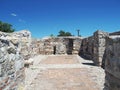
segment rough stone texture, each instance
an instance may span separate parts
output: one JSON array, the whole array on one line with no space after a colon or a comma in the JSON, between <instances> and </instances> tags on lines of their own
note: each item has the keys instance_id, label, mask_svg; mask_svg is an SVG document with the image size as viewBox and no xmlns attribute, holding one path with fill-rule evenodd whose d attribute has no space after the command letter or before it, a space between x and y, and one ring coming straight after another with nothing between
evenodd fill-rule
<instances>
[{"instance_id":1,"label":"rough stone texture","mask_svg":"<svg viewBox=\"0 0 120 90\"><path fill-rule=\"evenodd\" d=\"M101 31L96 31L94 34L94 53L93 60L96 65L100 65L101 67L102 61L102 60L106 46L106 37L108 37L108 33Z\"/></svg>"},{"instance_id":2,"label":"rough stone texture","mask_svg":"<svg viewBox=\"0 0 120 90\"><path fill-rule=\"evenodd\" d=\"M3 90L16 90L24 85L24 67L23 69L24 65L24 60L22 56L20 55L19 54L16 49L16 46L14 47L9 46L9 44L13 44L9 41L7 40L1 40L0 38L0 45L1 43L0 48L0 89Z\"/></svg>"},{"instance_id":3,"label":"rough stone texture","mask_svg":"<svg viewBox=\"0 0 120 90\"><path fill-rule=\"evenodd\" d=\"M73 47L72 54L75 55L75 54L78 55L79 53L79 51L81 47L82 40L79 38L77 38L73 40Z\"/></svg>"},{"instance_id":4,"label":"rough stone texture","mask_svg":"<svg viewBox=\"0 0 120 90\"><path fill-rule=\"evenodd\" d=\"M104 90L120 90L120 38L118 35L116 39L116 36L112 36L108 38L107 39L107 45L105 53L105 56L103 60L104 64L103 62L104 65L103 65L105 69L106 75L105 82L105 86Z\"/></svg>"},{"instance_id":5,"label":"rough stone texture","mask_svg":"<svg viewBox=\"0 0 120 90\"><path fill-rule=\"evenodd\" d=\"M120 35L120 31L115 32L109 33L110 37L112 35Z\"/></svg>"},{"instance_id":6,"label":"rough stone texture","mask_svg":"<svg viewBox=\"0 0 120 90\"><path fill-rule=\"evenodd\" d=\"M44 55L48 55L57 54L55 55L60 54L60 55L65 54L78 54L79 52L80 47L82 39L79 37L58 37L56 38L47 38L40 40L39 40L35 39L37 40L33 39L32 41L29 49L32 51L32 55L35 55L33 56L41 54Z\"/></svg>"},{"instance_id":7,"label":"rough stone texture","mask_svg":"<svg viewBox=\"0 0 120 90\"><path fill-rule=\"evenodd\" d=\"M31 33L29 31L25 30L18 32L15 33L15 34L18 39L16 40L19 40L20 45L19 46L20 51L19 49L20 52L23 56L25 60L27 60L31 57L32 53L30 46L31 44L32 39L31 38Z\"/></svg>"},{"instance_id":8,"label":"rough stone texture","mask_svg":"<svg viewBox=\"0 0 120 90\"><path fill-rule=\"evenodd\" d=\"M93 60L96 65L100 66L102 62L102 60L106 46L106 38L108 35L108 33L101 31L96 31L93 36L86 38L83 39L82 42L80 50L80 55L84 56L85 57Z\"/></svg>"},{"instance_id":9,"label":"rough stone texture","mask_svg":"<svg viewBox=\"0 0 120 90\"><path fill-rule=\"evenodd\" d=\"M30 32L28 31L22 31L20 32L10 33L6 33L0 32L0 90L22 90L24 87L24 81L25 77L24 68L24 60L23 55L19 52L21 52L21 49L24 43L26 43L27 46L29 41L28 38L30 39Z\"/></svg>"},{"instance_id":10,"label":"rough stone texture","mask_svg":"<svg viewBox=\"0 0 120 90\"><path fill-rule=\"evenodd\" d=\"M32 52L30 52L31 50L30 51L31 47L30 49L31 41L31 33L30 32L26 30L22 30L22 31L11 33L6 33L0 32L0 38L6 40L10 40L11 44L10 42L11 46L15 46L14 45L20 48L17 48L19 52L23 55L24 59L29 59L26 57L32 54Z\"/></svg>"},{"instance_id":11,"label":"rough stone texture","mask_svg":"<svg viewBox=\"0 0 120 90\"><path fill-rule=\"evenodd\" d=\"M82 42L80 50L80 55L81 55L86 58L93 59L93 55L94 55L93 51L94 47L94 37L92 35L91 37L85 38L82 40Z\"/></svg>"},{"instance_id":12,"label":"rough stone texture","mask_svg":"<svg viewBox=\"0 0 120 90\"><path fill-rule=\"evenodd\" d=\"M32 52L33 57L34 56L39 55L41 54L42 55L49 55L53 54L54 46L54 39L50 38L46 39L39 40L37 39L32 39L31 46L30 44L30 48Z\"/></svg>"}]
</instances>

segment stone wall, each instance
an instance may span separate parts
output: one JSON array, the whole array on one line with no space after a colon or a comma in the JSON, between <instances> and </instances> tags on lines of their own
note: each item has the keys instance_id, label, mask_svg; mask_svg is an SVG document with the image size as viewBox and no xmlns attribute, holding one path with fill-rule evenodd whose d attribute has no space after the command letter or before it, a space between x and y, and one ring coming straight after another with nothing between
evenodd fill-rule
<instances>
[{"instance_id":1,"label":"stone wall","mask_svg":"<svg viewBox=\"0 0 120 90\"><path fill-rule=\"evenodd\" d=\"M31 34L30 32L26 30L23 30L19 32L15 32L13 36L17 37L16 38L17 41L18 39L19 44L20 42L19 49L20 53L23 57L26 61L27 60L34 55L31 54L33 54L31 49L30 46L32 41Z\"/></svg>"},{"instance_id":2,"label":"stone wall","mask_svg":"<svg viewBox=\"0 0 120 90\"><path fill-rule=\"evenodd\" d=\"M104 90L120 90L120 36L109 36L111 37L107 38L107 46L105 51L105 55L104 55L105 57L103 59L103 65L104 63L103 67L104 65L106 75L105 80L105 86Z\"/></svg>"},{"instance_id":3,"label":"stone wall","mask_svg":"<svg viewBox=\"0 0 120 90\"><path fill-rule=\"evenodd\" d=\"M67 54L68 43L69 43L68 39L60 38L55 38L54 45L53 43L54 47L54 51L53 49L54 53L54 54L58 54L62 55L63 54Z\"/></svg>"},{"instance_id":4,"label":"stone wall","mask_svg":"<svg viewBox=\"0 0 120 90\"><path fill-rule=\"evenodd\" d=\"M115 32L109 33L110 36L115 35L120 35L120 31Z\"/></svg>"},{"instance_id":5,"label":"stone wall","mask_svg":"<svg viewBox=\"0 0 120 90\"><path fill-rule=\"evenodd\" d=\"M109 35L108 33L101 31L96 31L94 34L94 50L93 54L94 52L93 59L94 63L99 66L101 66L102 62L102 60L106 46L106 37L110 36Z\"/></svg>"},{"instance_id":6,"label":"stone wall","mask_svg":"<svg viewBox=\"0 0 120 90\"><path fill-rule=\"evenodd\" d=\"M94 37L92 35L91 37L85 38L82 40L80 51L79 53L82 57L90 59L93 59L93 55L94 55L93 51L94 47Z\"/></svg>"},{"instance_id":7,"label":"stone wall","mask_svg":"<svg viewBox=\"0 0 120 90\"><path fill-rule=\"evenodd\" d=\"M86 58L91 59L93 60L95 64L99 66L100 64L101 66L103 55L104 55L104 51L106 47L106 38L108 35L108 33L101 31L96 31L93 36L86 38L85 37L82 41L80 52L80 56L81 55Z\"/></svg>"},{"instance_id":8,"label":"stone wall","mask_svg":"<svg viewBox=\"0 0 120 90\"><path fill-rule=\"evenodd\" d=\"M24 86L25 73L24 72L24 59L22 55L20 54L21 48L21 44L22 44L18 37L21 37L22 39L22 36L20 36L22 34L18 33L20 34L16 33L11 33L11 34L0 32L0 90L22 90ZM24 37L26 36L23 36L23 38Z\"/></svg>"},{"instance_id":9,"label":"stone wall","mask_svg":"<svg viewBox=\"0 0 120 90\"><path fill-rule=\"evenodd\" d=\"M37 55L41 54L44 55L61 54L59 55L66 54L78 54L79 52L80 46L82 39L79 37L74 38L76 37L58 37L56 38L49 38L38 40L40 39L33 39L32 41L29 49L32 51L32 54Z\"/></svg>"},{"instance_id":10,"label":"stone wall","mask_svg":"<svg viewBox=\"0 0 120 90\"><path fill-rule=\"evenodd\" d=\"M78 55L79 53L80 47L81 49L82 38L75 38L73 41L73 47L72 54L75 55L75 54Z\"/></svg>"}]
</instances>

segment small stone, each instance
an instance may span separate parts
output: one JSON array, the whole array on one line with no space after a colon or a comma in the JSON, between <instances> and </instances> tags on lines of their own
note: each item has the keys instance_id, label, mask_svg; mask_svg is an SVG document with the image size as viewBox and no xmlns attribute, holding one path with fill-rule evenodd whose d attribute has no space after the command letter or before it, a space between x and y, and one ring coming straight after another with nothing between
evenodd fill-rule
<instances>
[{"instance_id":1,"label":"small stone","mask_svg":"<svg viewBox=\"0 0 120 90\"><path fill-rule=\"evenodd\" d=\"M7 48L9 49L7 50L9 54L14 53L12 54L16 54L16 51L13 47L9 47L11 48Z\"/></svg>"}]
</instances>

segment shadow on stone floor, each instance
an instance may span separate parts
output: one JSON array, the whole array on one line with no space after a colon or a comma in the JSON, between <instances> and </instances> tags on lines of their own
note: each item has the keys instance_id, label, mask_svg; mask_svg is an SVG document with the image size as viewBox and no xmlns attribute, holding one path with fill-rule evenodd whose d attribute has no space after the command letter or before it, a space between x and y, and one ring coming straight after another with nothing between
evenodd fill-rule
<instances>
[{"instance_id":1,"label":"shadow on stone floor","mask_svg":"<svg viewBox=\"0 0 120 90\"><path fill-rule=\"evenodd\" d=\"M94 63L81 63L85 65L96 66Z\"/></svg>"},{"instance_id":2,"label":"shadow on stone floor","mask_svg":"<svg viewBox=\"0 0 120 90\"><path fill-rule=\"evenodd\" d=\"M91 61L90 57L84 56L86 55L79 55L79 56L88 61Z\"/></svg>"}]
</instances>

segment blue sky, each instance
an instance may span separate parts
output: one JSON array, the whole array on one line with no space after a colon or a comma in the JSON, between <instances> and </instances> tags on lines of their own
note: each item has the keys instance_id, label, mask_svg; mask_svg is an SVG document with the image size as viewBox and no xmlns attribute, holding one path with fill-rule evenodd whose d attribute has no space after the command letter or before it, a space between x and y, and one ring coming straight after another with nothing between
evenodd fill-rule
<instances>
[{"instance_id":1,"label":"blue sky","mask_svg":"<svg viewBox=\"0 0 120 90\"><path fill-rule=\"evenodd\" d=\"M25 29L27 29L31 31L33 37L37 38L41 38L45 36L49 36L51 34L57 35L60 30L64 30L70 32L74 35L76 36L77 34L77 29L80 29L80 34L83 36L89 36L93 34L96 30L103 30L107 32L112 32L120 30L120 0L0 0L0 19L1 21L11 23L16 30L17 31Z\"/></svg>"}]
</instances>

